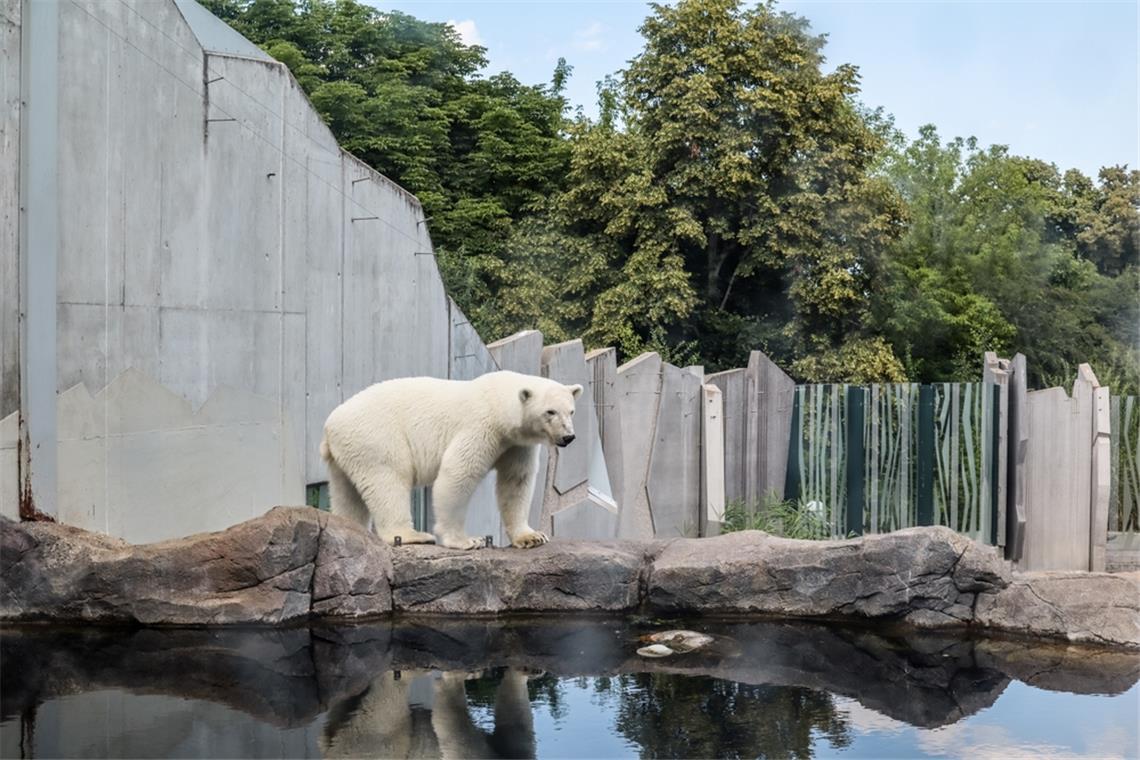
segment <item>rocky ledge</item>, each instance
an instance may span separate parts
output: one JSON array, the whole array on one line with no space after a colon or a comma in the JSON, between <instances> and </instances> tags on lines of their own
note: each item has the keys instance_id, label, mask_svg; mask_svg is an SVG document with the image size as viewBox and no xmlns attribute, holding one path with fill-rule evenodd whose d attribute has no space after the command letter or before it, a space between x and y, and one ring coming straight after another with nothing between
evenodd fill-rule
<instances>
[{"instance_id":1,"label":"rocky ledge","mask_svg":"<svg viewBox=\"0 0 1140 760\"><path fill-rule=\"evenodd\" d=\"M312 509L281 507L225 531L139 546L57 524L0 522L0 621L88 621L178 625L281 622L323 618L354 618L399 613L466 615L543 612L648 610L657 614L713 614L899 622L927 629L969 627L1047 638L1140 648L1140 574L1052 573L1011 574L995 552L945 528L919 528L843 541L798 541L747 531L714 538L624 542L557 541L533 550L496 549L462 552L431 546L388 547L371 534L346 521Z\"/></svg>"}]
</instances>

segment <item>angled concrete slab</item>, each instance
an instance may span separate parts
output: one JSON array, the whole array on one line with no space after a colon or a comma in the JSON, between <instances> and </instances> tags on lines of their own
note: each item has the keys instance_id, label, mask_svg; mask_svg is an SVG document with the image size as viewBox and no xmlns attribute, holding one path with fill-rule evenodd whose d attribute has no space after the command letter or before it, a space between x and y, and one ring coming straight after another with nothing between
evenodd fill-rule
<instances>
[{"instance_id":1,"label":"angled concrete slab","mask_svg":"<svg viewBox=\"0 0 1140 760\"><path fill-rule=\"evenodd\" d=\"M655 438L661 387L663 362L657 353L647 352L618 367L615 387L623 424L622 446L623 500L620 504L618 538L647 539L655 536L654 526L646 485L649 478L649 464Z\"/></svg>"},{"instance_id":2,"label":"angled concrete slab","mask_svg":"<svg viewBox=\"0 0 1140 760\"><path fill-rule=\"evenodd\" d=\"M600 444L613 499L620 506L623 501L622 489L624 485L622 445L623 426L617 388L617 354L615 348L603 348L594 350L586 354L586 360L591 370L593 379L593 398L599 430Z\"/></svg>"},{"instance_id":3,"label":"angled concrete slab","mask_svg":"<svg viewBox=\"0 0 1140 760\"><path fill-rule=\"evenodd\" d=\"M703 411L701 379L693 374L665 362L662 366L662 385L647 485L648 498L656 537L698 536L700 523L700 436Z\"/></svg>"},{"instance_id":4,"label":"angled concrete slab","mask_svg":"<svg viewBox=\"0 0 1140 760\"><path fill-rule=\"evenodd\" d=\"M795 388L795 382L762 352L753 350L750 355L745 384L749 396L746 432L746 450L749 472L746 476L746 502L751 505L758 504L768 493L775 493L778 498L783 498L787 466Z\"/></svg>"},{"instance_id":5,"label":"angled concrete slab","mask_svg":"<svg viewBox=\"0 0 1140 760\"><path fill-rule=\"evenodd\" d=\"M584 388L576 401L574 420L576 440L567 447L556 450L553 462L554 472L553 487L561 495L588 480L589 467L597 434L597 423L591 389L592 377L586 365L584 348L581 339L544 347L542 355L542 375L568 385L579 384Z\"/></svg>"}]
</instances>

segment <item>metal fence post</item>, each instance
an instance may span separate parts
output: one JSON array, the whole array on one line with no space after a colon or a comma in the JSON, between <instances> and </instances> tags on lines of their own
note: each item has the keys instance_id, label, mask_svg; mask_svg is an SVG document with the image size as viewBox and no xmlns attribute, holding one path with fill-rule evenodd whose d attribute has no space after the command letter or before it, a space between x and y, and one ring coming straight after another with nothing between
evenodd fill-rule
<instances>
[{"instance_id":1,"label":"metal fence post","mask_svg":"<svg viewBox=\"0 0 1140 760\"><path fill-rule=\"evenodd\" d=\"M865 389L858 386L847 386L847 429L846 482L847 504L845 529L847 534L862 535L865 494L864 412Z\"/></svg>"},{"instance_id":2,"label":"metal fence post","mask_svg":"<svg viewBox=\"0 0 1140 760\"><path fill-rule=\"evenodd\" d=\"M793 396L793 404L789 442L789 450L784 492L785 500L795 502L799 500L801 486L800 477L800 460L799 453L802 439L801 420L801 397L800 386L797 386Z\"/></svg>"},{"instance_id":3,"label":"metal fence post","mask_svg":"<svg viewBox=\"0 0 1140 760\"><path fill-rule=\"evenodd\" d=\"M934 471L934 393L932 385L921 385L919 391L917 472L917 524L921 526L934 525L933 481Z\"/></svg>"}]
</instances>

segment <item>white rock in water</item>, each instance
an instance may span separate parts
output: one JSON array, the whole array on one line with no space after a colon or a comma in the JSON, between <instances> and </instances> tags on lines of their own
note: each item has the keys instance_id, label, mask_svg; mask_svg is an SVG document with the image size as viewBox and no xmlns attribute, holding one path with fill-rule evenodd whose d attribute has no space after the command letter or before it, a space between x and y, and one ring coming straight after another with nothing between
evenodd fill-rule
<instances>
[{"instance_id":1,"label":"white rock in water","mask_svg":"<svg viewBox=\"0 0 1140 760\"><path fill-rule=\"evenodd\" d=\"M647 639L657 644L663 644L676 653L683 653L702 648L712 643L714 639L708 635L686 630L671 630L650 635Z\"/></svg>"},{"instance_id":2,"label":"white rock in water","mask_svg":"<svg viewBox=\"0 0 1140 760\"><path fill-rule=\"evenodd\" d=\"M643 657L658 658L669 656L673 654L673 650L666 646L659 644L654 644L638 649L637 653Z\"/></svg>"}]
</instances>

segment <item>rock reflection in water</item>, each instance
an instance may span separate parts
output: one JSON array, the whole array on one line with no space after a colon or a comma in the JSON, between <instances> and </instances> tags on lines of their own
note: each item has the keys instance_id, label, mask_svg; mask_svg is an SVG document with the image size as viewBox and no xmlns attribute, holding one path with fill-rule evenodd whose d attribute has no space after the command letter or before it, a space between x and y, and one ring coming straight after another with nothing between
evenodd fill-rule
<instances>
[{"instance_id":1,"label":"rock reflection in water","mask_svg":"<svg viewBox=\"0 0 1140 760\"><path fill-rule=\"evenodd\" d=\"M639 637L656 629L620 620L565 618L487 621L409 621L283 630L202 630L11 628L0 634L0 756L230 755L235 756L532 757L547 735L535 733L535 710L558 717L581 742L604 731L629 752L645 756L810 755L820 740L835 748L846 747L853 733L837 695L913 727L934 728L951 725L995 703L1013 679L1041 688L1091 694L1119 694L1133 687L1140 672L1140 654L1125 652L912 634L889 636L867 630L787 623L689 623L689 627L715 636L719 646L653 661L638 657ZM592 710L604 709L603 723L585 721L567 705L588 689Z\"/></svg>"}]
</instances>

